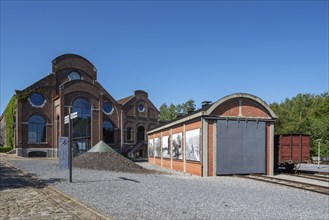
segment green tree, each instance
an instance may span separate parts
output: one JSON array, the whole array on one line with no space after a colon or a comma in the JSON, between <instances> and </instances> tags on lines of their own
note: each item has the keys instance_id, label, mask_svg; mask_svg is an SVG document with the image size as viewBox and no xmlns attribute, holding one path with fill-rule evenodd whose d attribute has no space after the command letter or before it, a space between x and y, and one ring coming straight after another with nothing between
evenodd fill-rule
<instances>
[{"instance_id":1,"label":"green tree","mask_svg":"<svg viewBox=\"0 0 329 220\"><path fill-rule=\"evenodd\" d=\"M191 99L189 99L189 100L183 103L175 105L172 102L169 107L168 107L166 103L162 104L160 107L160 120L164 121L165 120L172 120L177 118L177 116L181 114L184 115L190 112L190 111L194 111L196 107L195 105L195 101Z\"/></svg>"},{"instance_id":2,"label":"green tree","mask_svg":"<svg viewBox=\"0 0 329 220\"><path fill-rule=\"evenodd\" d=\"M277 103L273 103L270 105L272 109L278 116L278 118L275 124L275 134L296 133L303 133L311 135L311 155L317 155L317 144L316 140L321 138L321 156L329 156L329 97L328 93L324 93L319 95L307 94L300 94L290 99L286 99L279 104Z\"/></svg>"}]
</instances>

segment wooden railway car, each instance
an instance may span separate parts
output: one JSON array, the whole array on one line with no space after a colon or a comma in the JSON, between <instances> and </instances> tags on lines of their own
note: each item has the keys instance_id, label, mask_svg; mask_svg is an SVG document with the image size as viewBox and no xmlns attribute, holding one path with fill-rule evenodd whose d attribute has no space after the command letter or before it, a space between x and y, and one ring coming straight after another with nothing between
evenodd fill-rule
<instances>
[{"instance_id":1,"label":"wooden railway car","mask_svg":"<svg viewBox=\"0 0 329 220\"><path fill-rule=\"evenodd\" d=\"M274 165L277 171L279 167L285 167L287 171L292 171L295 167L296 164L304 162L308 162L310 159L310 135L304 134L283 134L279 135L275 135L274 142Z\"/></svg>"}]
</instances>

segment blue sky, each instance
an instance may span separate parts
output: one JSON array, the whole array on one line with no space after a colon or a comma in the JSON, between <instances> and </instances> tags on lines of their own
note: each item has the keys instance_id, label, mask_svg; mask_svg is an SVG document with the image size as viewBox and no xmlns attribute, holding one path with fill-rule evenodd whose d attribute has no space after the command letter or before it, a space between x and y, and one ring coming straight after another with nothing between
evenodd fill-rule
<instances>
[{"instance_id":1,"label":"blue sky","mask_svg":"<svg viewBox=\"0 0 329 220\"><path fill-rule=\"evenodd\" d=\"M249 93L258 96L268 103L280 102L286 98L290 98L299 93L319 94L328 91L328 1L173 1L7 1L1 0L1 114L16 90L22 90L51 72L51 60L60 55L67 53L79 54L93 63L98 71L98 80L109 93L116 99L125 97L140 89L147 91L152 102L158 107L163 103L181 103L194 98L198 108L203 100L216 101L224 96L239 92Z\"/></svg>"}]
</instances>

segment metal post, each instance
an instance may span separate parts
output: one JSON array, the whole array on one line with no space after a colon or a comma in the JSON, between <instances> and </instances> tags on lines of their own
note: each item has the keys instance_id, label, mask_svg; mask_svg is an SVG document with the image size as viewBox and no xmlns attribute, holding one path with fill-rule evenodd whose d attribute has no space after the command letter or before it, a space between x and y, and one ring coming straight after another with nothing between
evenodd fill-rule
<instances>
[{"instance_id":1,"label":"metal post","mask_svg":"<svg viewBox=\"0 0 329 220\"><path fill-rule=\"evenodd\" d=\"M69 182L72 183L72 131L71 126L72 128L71 123L72 125L71 120L71 105L69 108L69 124L68 122L69 126Z\"/></svg>"},{"instance_id":2,"label":"metal post","mask_svg":"<svg viewBox=\"0 0 329 220\"><path fill-rule=\"evenodd\" d=\"M317 139L318 143L318 169L320 169L320 145L321 139Z\"/></svg>"}]
</instances>

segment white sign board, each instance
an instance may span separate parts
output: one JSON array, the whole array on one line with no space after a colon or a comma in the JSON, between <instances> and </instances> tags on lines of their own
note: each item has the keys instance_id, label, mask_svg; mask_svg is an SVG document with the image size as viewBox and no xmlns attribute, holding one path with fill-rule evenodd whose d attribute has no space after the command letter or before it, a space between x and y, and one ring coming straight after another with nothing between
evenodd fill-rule
<instances>
[{"instance_id":1,"label":"white sign board","mask_svg":"<svg viewBox=\"0 0 329 220\"><path fill-rule=\"evenodd\" d=\"M59 137L58 140L58 156L59 168L62 169L68 169L68 156L69 150L68 152L69 146L69 138L67 137Z\"/></svg>"},{"instance_id":2,"label":"white sign board","mask_svg":"<svg viewBox=\"0 0 329 220\"><path fill-rule=\"evenodd\" d=\"M76 118L78 116L78 112L74 112L70 114L71 118L72 119ZM64 124L70 123L69 122L69 115L68 115L64 117Z\"/></svg>"},{"instance_id":3,"label":"white sign board","mask_svg":"<svg viewBox=\"0 0 329 220\"><path fill-rule=\"evenodd\" d=\"M68 115L64 117L64 124L65 124L69 123L69 116Z\"/></svg>"},{"instance_id":4,"label":"white sign board","mask_svg":"<svg viewBox=\"0 0 329 220\"><path fill-rule=\"evenodd\" d=\"M78 116L78 112L74 112L72 113L71 114L71 119L73 119L77 117Z\"/></svg>"}]
</instances>

